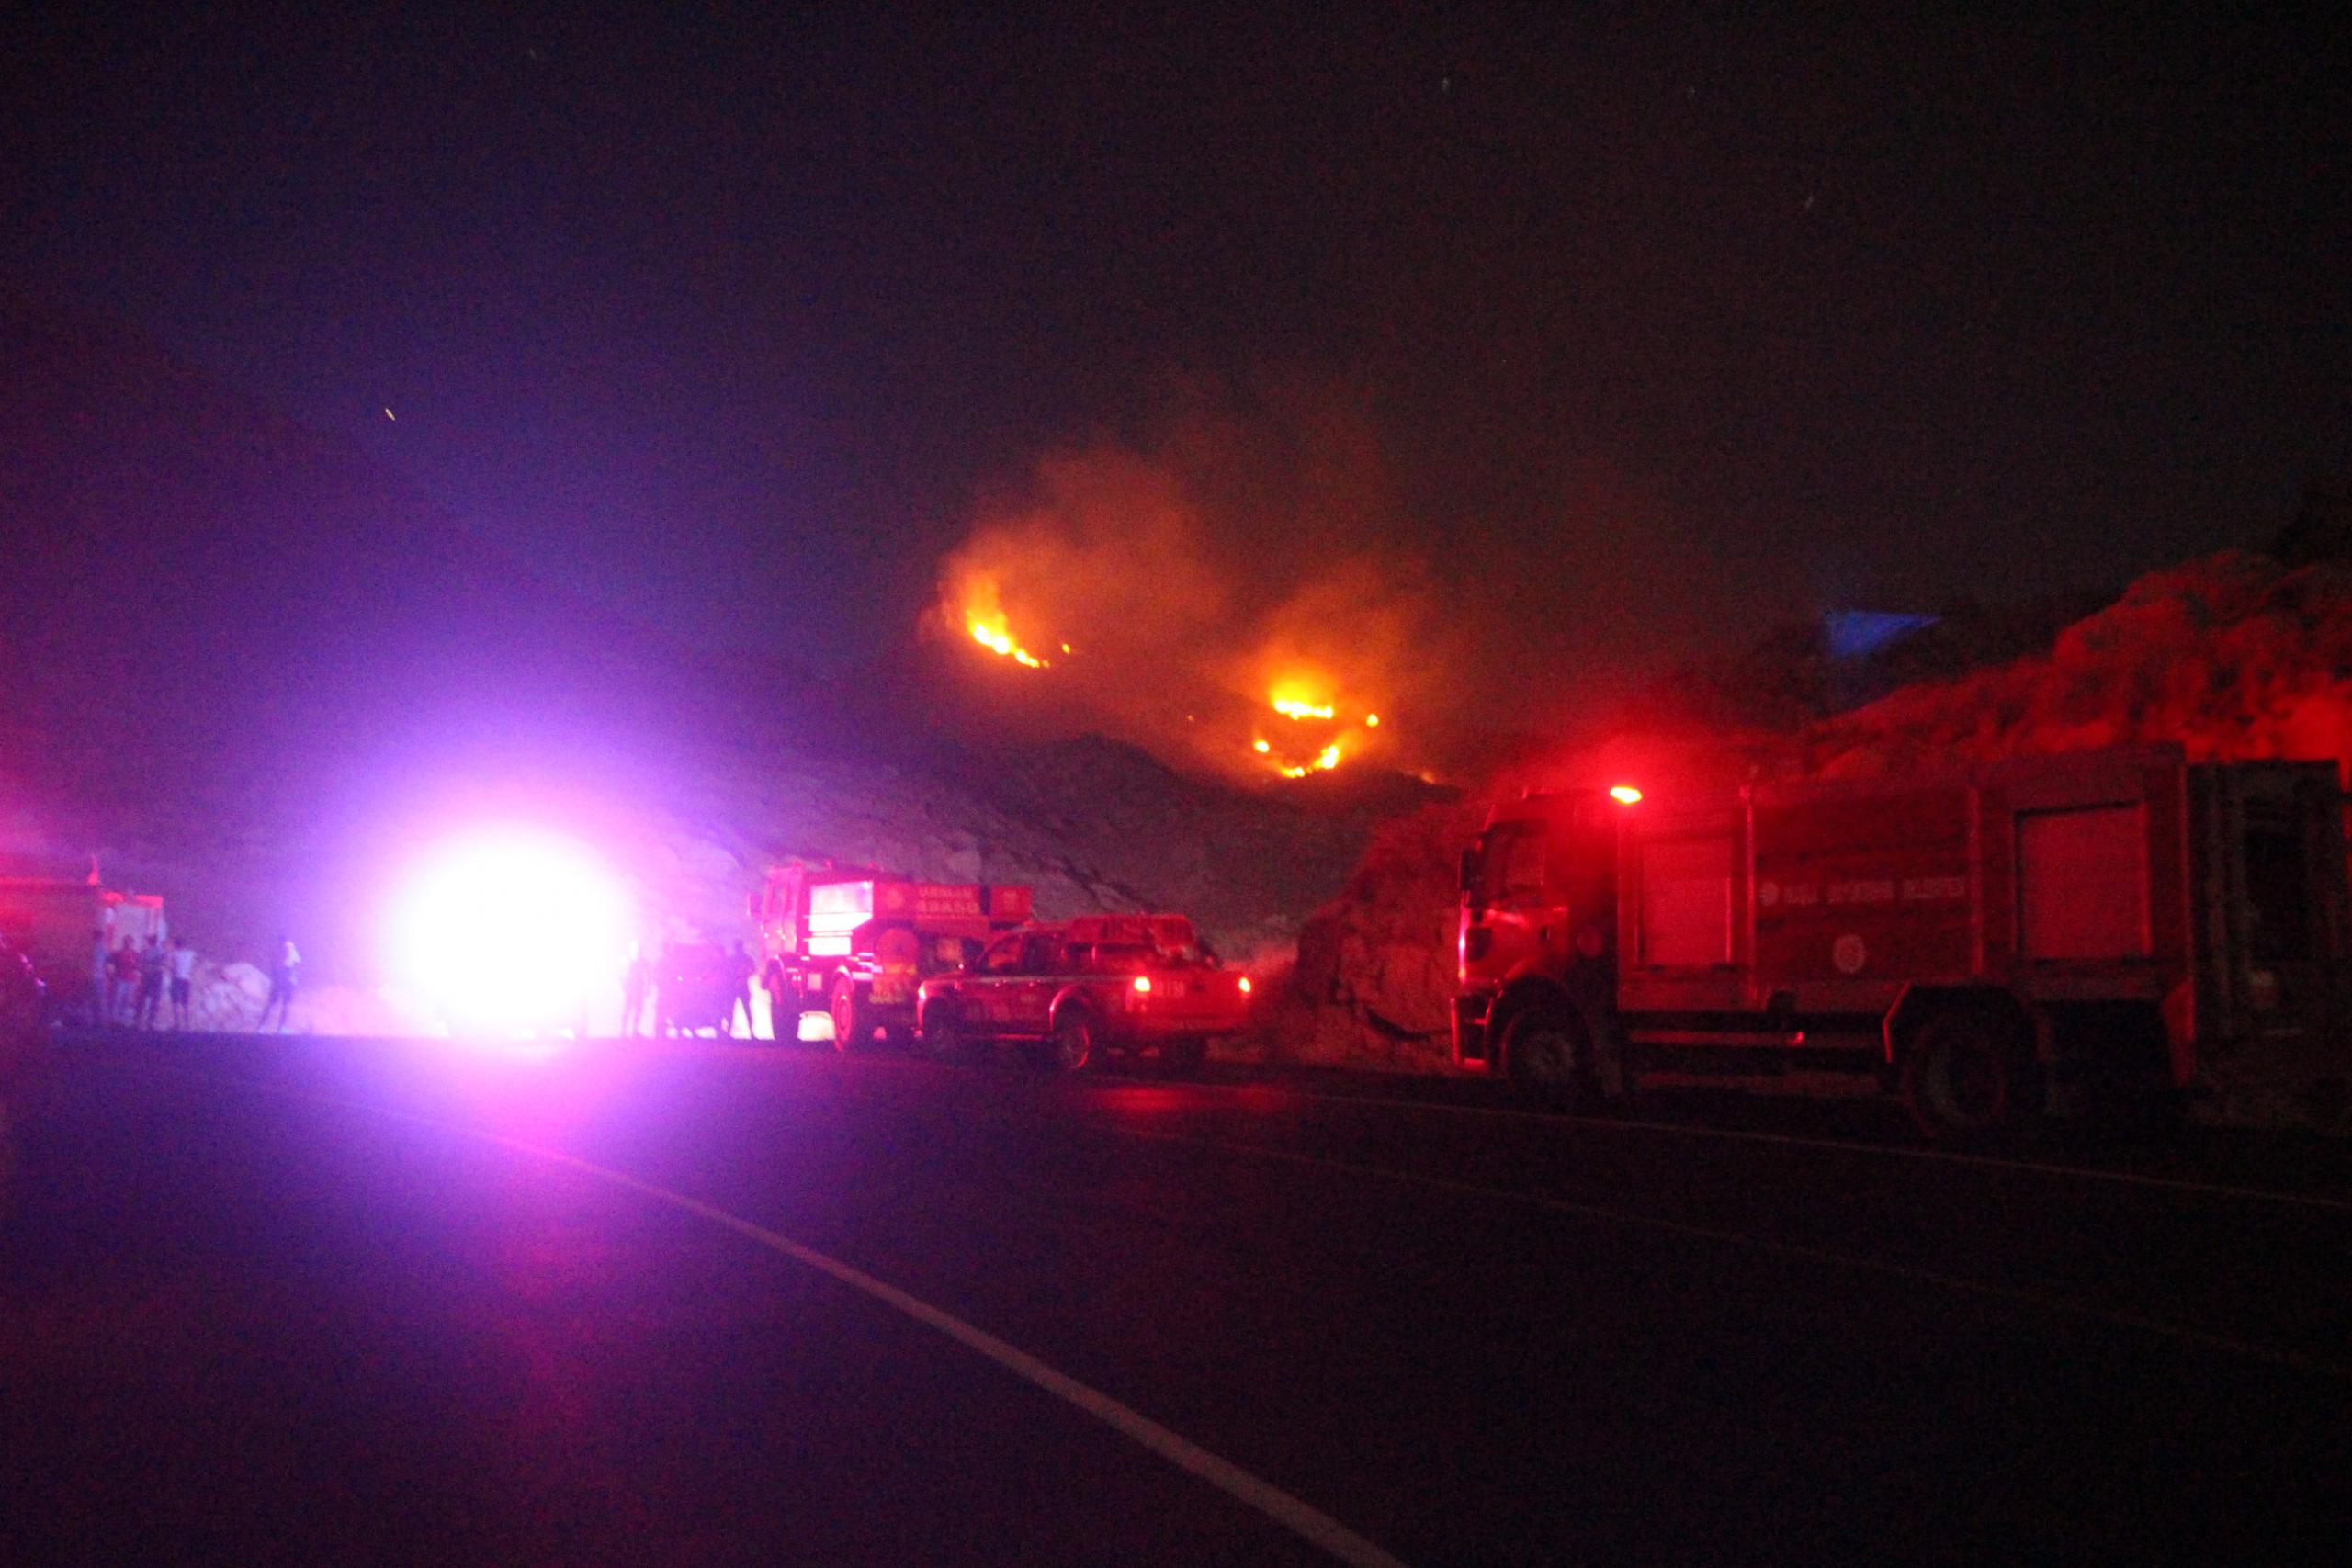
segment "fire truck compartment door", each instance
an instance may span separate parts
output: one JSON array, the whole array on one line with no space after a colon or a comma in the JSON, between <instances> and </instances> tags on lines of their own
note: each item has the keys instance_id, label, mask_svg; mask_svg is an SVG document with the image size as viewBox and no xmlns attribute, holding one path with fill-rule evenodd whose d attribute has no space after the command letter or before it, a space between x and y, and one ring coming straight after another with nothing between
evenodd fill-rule
<instances>
[{"instance_id":1,"label":"fire truck compartment door","mask_svg":"<svg viewBox=\"0 0 2352 1568\"><path fill-rule=\"evenodd\" d=\"M1732 960L1733 841L1728 836L1651 841L1641 846L1640 962L1661 967L1724 965Z\"/></svg>"},{"instance_id":2,"label":"fire truck compartment door","mask_svg":"<svg viewBox=\"0 0 2352 1568\"><path fill-rule=\"evenodd\" d=\"M2031 961L2105 960L2144 956L2150 952L2147 833L2143 806L2132 804L2019 813L2016 822L2019 925L2023 956Z\"/></svg>"}]
</instances>

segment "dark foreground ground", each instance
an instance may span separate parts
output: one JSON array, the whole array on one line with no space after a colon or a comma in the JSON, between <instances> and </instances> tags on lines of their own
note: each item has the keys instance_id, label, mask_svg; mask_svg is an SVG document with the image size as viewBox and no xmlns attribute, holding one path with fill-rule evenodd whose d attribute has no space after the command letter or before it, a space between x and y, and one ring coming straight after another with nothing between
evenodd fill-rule
<instances>
[{"instance_id":1,"label":"dark foreground ground","mask_svg":"<svg viewBox=\"0 0 2352 1568\"><path fill-rule=\"evenodd\" d=\"M2352 1176L2339 1148L2243 1139L1951 1158L1906 1145L1871 1109L1677 1101L1603 1122L1512 1113L1483 1095L1315 1078L1091 1082L769 1048L571 1046L543 1056L430 1044L243 1041L70 1044L14 1112L14 1168L0 1224L0 1562L1724 1562L2314 1560L2345 1541L2352 1461Z\"/></svg>"}]
</instances>

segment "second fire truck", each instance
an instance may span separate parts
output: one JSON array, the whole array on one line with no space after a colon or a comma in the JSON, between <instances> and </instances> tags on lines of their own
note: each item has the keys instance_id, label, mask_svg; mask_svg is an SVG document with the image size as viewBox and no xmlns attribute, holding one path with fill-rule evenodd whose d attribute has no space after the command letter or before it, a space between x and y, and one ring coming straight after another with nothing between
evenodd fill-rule
<instances>
[{"instance_id":1,"label":"second fire truck","mask_svg":"<svg viewBox=\"0 0 2352 1568\"><path fill-rule=\"evenodd\" d=\"M896 1044L913 1038L917 988L924 977L954 971L974 957L992 936L1030 920L1034 896L1027 886L933 883L898 876L875 868L790 864L774 868L751 901L751 914L760 933L762 982L769 998L773 1035L781 1042L797 1038L797 1021L804 1011L830 1013L837 1050L863 1049L880 1032Z\"/></svg>"}]
</instances>

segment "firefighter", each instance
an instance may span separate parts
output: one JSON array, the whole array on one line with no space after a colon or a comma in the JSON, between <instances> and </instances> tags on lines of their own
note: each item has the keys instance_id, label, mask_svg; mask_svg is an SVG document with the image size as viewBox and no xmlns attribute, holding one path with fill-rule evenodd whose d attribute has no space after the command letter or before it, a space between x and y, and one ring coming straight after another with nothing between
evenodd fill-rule
<instances>
[{"instance_id":1,"label":"firefighter","mask_svg":"<svg viewBox=\"0 0 2352 1568\"><path fill-rule=\"evenodd\" d=\"M134 1021L137 1029L149 1030L159 1026L163 1009L168 957L160 935L151 934L138 958L138 990Z\"/></svg>"},{"instance_id":2,"label":"firefighter","mask_svg":"<svg viewBox=\"0 0 2352 1568\"><path fill-rule=\"evenodd\" d=\"M88 1005L88 1025L94 1031L103 1028L107 1021L112 973L111 957L105 929L94 929L94 943L90 962L90 998Z\"/></svg>"},{"instance_id":3,"label":"firefighter","mask_svg":"<svg viewBox=\"0 0 2352 1568\"><path fill-rule=\"evenodd\" d=\"M655 1018L653 1033L658 1037L667 1039L676 1034L675 1016L684 984L683 977L673 945L664 944L655 968L654 998Z\"/></svg>"},{"instance_id":4,"label":"firefighter","mask_svg":"<svg viewBox=\"0 0 2352 1568\"><path fill-rule=\"evenodd\" d=\"M277 1032L284 1032L290 1016L290 1006L298 988L300 957L290 937L281 934L278 954L271 973L269 993L256 1026L256 1033L267 1029L271 1010L276 1009L278 1014Z\"/></svg>"},{"instance_id":5,"label":"firefighter","mask_svg":"<svg viewBox=\"0 0 2352 1568\"><path fill-rule=\"evenodd\" d=\"M630 959L624 972L622 1033L624 1038L636 1038L643 1026L644 1009L654 980L653 965L639 945L633 945Z\"/></svg>"},{"instance_id":6,"label":"firefighter","mask_svg":"<svg viewBox=\"0 0 2352 1568\"><path fill-rule=\"evenodd\" d=\"M110 958L110 997L107 1014L109 1026L130 1021L139 974L140 961L135 937L125 935Z\"/></svg>"},{"instance_id":7,"label":"firefighter","mask_svg":"<svg viewBox=\"0 0 2352 1568\"><path fill-rule=\"evenodd\" d=\"M739 1016L742 1021L741 1037L749 1040L754 1036L754 1014L752 998L758 976L758 964L749 953L745 942L738 939L728 959L727 976L732 986L732 1005L729 1015L727 1028L731 1038L735 1034L734 1022Z\"/></svg>"},{"instance_id":8,"label":"firefighter","mask_svg":"<svg viewBox=\"0 0 2352 1568\"><path fill-rule=\"evenodd\" d=\"M182 1032L191 1028L192 982L198 955L185 936L175 937L170 957L170 997L174 1029Z\"/></svg>"}]
</instances>

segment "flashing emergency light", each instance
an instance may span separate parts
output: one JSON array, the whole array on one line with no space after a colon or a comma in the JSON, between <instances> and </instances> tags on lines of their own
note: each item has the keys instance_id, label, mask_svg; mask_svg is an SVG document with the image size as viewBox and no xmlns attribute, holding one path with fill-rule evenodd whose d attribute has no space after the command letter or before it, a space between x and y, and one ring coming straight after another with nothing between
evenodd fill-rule
<instances>
[{"instance_id":1,"label":"flashing emergency light","mask_svg":"<svg viewBox=\"0 0 2352 1568\"><path fill-rule=\"evenodd\" d=\"M1153 988L1153 984L1149 976L1140 975L1134 977L1132 984L1133 989L1139 994L1149 994Z\"/></svg>"},{"instance_id":2,"label":"flashing emergency light","mask_svg":"<svg viewBox=\"0 0 2352 1568\"><path fill-rule=\"evenodd\" d=\"M1238 988L1241 993L1246 995L1250 993L1253 989L1252 982L1248 976L1239 976Z\"/></svg>"},{"instance_id":3,"label":"flashing emergency light","mask_svg":"<svg viewBox=\"0 0 2352 1568\"><path fill-rule=\"evenodd\" d=\"M1622 805L1630 806L1640 803L1644 797L1643 793L1639 788L1629 784L1618 784L1608 791L1610 797Z\"/></svg>"},{"instance_id":4,"label":"flashing emergency light","mask_svg":"<svg viewBox=\"0 0 2352 1568\"><path fill-rule=\"evenodd\" d=\"M563 835L531 826L509 825L481 828L440 844L418 862L393 901L387 936L390 971L401 985L427 999L453 1031L502 1034L540 1033L585 1028L590 1010L616 987L628 956L632 926L628 899L620 883L591 848Z\"/></svg>"}]
</instances>

